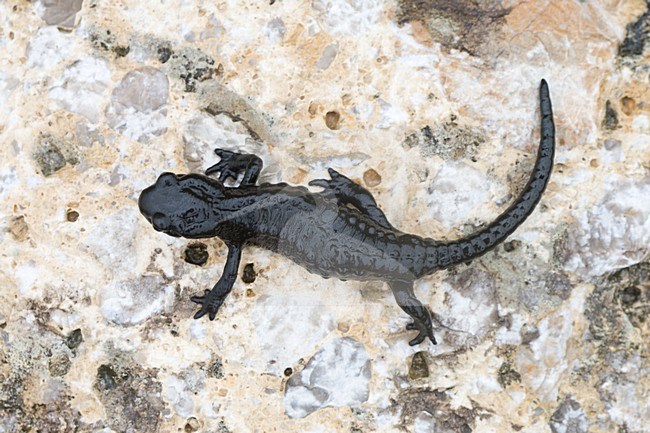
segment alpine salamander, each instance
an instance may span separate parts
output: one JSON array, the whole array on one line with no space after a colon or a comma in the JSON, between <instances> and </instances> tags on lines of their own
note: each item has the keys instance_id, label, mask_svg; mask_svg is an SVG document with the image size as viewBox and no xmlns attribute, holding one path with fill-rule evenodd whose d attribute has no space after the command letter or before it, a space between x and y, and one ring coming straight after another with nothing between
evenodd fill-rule
<instances>
[{"instance_id":1,"label":"alpine salamander","mask_svg":"<svg viewBox=\"0 0 650 433\"><path fill-rule=\"evenodd\" d=\"M155 183L141 193L138 203L140 211L156 230L175 237L200 238L218 237L228 246L228 254L221 278L211 290L205 290L204 296L194 296L190 299L201 306L194 319L207 315L212 320L234 285L243 248L248 245L258 246L281 254L321 277L360 280L381 280L387 282L398 304L414 320L406 329L419 331L417 336L408 343L415 346L428 338L436 345L430 312L414 295L413 284L415 280L445 268L472 260L486 253L509 236L533 211L547 184L552 170L555 135L550 96L547 84L543 79L540 86L541 138L538 153L531 177L516 200L488 226L465 238L444 242L401 232L392 226L378 206L370 192L333 169L329 169L330 179L312 180L308 185L324 188L316 194L301 186L292 186L285 183L255 185L262 168L262 160L254 155L215 150L221 161L206 170L205 175L162 173ZM224 187L226 178L236 178L243 173L243 178L238 187ZM207 176L219 173L218 180Z\"/></svg>"}]
</instances>

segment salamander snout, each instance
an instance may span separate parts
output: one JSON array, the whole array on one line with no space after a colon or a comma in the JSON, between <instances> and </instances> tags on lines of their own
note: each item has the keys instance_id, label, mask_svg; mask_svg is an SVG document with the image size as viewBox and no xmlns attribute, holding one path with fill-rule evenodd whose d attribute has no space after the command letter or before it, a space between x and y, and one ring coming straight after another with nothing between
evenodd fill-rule
<instances>
[{"instance_id":1,"label":"salamander snout","mask_svg":"<svg viewBox=\"0 0 650 433\"><path fill-rule=\"evenodd\" d=\"M143 190L138 199L138 207L143 216L159 231L164 230L171 224L168 216L170 203L173 203L177 195L178 185L178 176L172 173L163 173L154 184Z\"/></svg>"}]
</instances>

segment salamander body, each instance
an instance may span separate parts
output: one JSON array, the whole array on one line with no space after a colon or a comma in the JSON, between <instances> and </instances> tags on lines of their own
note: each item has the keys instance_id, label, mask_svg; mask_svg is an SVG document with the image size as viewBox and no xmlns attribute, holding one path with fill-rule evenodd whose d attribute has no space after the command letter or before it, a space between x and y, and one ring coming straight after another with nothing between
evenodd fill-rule
<instances>
[{"instance_id":1,"label":"salamander body","mask_svg":"<svg viewBox=\"0 0 650 433\"><path fill-rule=\"evenodd\" d=\"M416 345L428 338L436 345L430 312L414 295L413 284L416 279L462 262L468 262L488 252L505 239L533 212L550 178L553 163L555 135L550 95L547 83L543 79L540 86L541 138L538 153L531 177L516 200L488 226L465 238L444 242L401 232L392 226L378 206L370 192L333 169L329 169L330 178L311 181L309 185L324 188L316 194L301 186L291 186L284 183L255 185L263 165L261 159L254 155L214 150L222 159L203 174L185 174L162 173L155 184L142 191L138 202L140 211L156 230L175 237L200 238L219 237L228 247L227 260L221 277L212 290L206 290L203 296L195 296L190 299L202 306L193 318L207 315L212 320L234 285L243 248L249 245L258 246L283 255L313 273L326 278L332 277L355 280L381 280L388 283L398 304L414 320L406 329L419 331L409 344ZM237 178L243 171L243 178L238 187L224 187L226 178ZM218 173L218 179L209 176Z\"/></svg>"}]
</instances>

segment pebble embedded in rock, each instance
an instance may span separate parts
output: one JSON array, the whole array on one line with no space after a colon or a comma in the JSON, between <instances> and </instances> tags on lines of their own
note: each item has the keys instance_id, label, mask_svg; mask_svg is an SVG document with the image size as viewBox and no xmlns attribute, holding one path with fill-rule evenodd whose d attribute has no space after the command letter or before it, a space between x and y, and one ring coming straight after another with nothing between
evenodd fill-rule
<instances>
[{"instance_id":1,"label":"pebble embedded in rock","mask_svg":"<svg viewBox=\"0 0 650 433\"><path fill-rule=\"evenodd\" d=\"M579 403L575 401L572 397L567 397L560 404L552 415L549 424L552 433L587 433L589 425L584 411L581 407Z\"/></svg>"},{"instance_id":2,"label":"pebble embedded in rock","mask_svg":"<svg viewBox=\"0 0 650 433\"><path fill-rule=\"evenodd\" d=\"M336 130L340 129L340 123L341 117L338 111L330 111L326 113L325 118L325 122L327 127L332 130Z\"/></svg>"},{"instance_id":3,"label":"pebble embedded in rock","mask_svg":"<svg viewBox=\"0 0 650 433\"><path fill-rule=\"evenodd\" d=\"M27 237L29 231L29 227L25 220L25 216L21 215L11 219L9 226L9 230L12 235L16 241L20 242L24 241Z\"/></svg>"},{"instance_id":4,"label":"pebble embedded in rock","mask_svg":"<svg viewBox=\"0 0 650 433\"><path fill-rule=\"evenodd\" d=\"M75 222L77 221L79 217L79 213L77 211L70 209L66 212L66 218L68 222Z\"/></svg>"},{"instance_id":5,"label":"pebble embedded in rock","mask_svg":"<svg viewBox=\"0 0 650 433\"><path fill-rule=\"evenodd\" d=\"M380 175L373 169L369 169L364 172L363 177L364 182L366 186L370 187L374 187L379 185L381 183L382 179Z\"/></svg>"},{"instance_id":6,"label":"pebble embedded in rock","mask_svg":"<svg viewBox=\"0 0 650 433\"><path fill-rule=\"evenodd\" d=\"M636 103L634 99L626 96L621 99L621 109L626 116L632 115L636 107Z\"/></svg>"},{"instance_id":7,"label":"pebble embedded in rock","mask_svg":"<svg viewBox=\"0 0 650 433\"><path fill-rule=\"evenodd\" d=\"M191 244L185 249L184 254L184 260L188 263L200 266L204 265L207 261L209 257L209 254L207 250L207 246L205 244L197 242Z\"/></svg>"},{"instance_id":8,"label":"pebble embedded in rock","mask_svg":"<svg viewBox=\"0 0 650 433\"><path fill-rule=\"evenodd\" d=\"M254 269L254 265L253 263L249 263L245 265L242 275L242 281L245 283L249 284L254 282L256 278L257 275Z\"/></svg>"},{"instance_id":9,"label":"pebble embedded in rock","mask_svg":"<svg viewBox=\"0 0 650 433\"><path fill-rule=\"evenodd\" d=\"M429 377L429 370L427 360L424 352L420 351L421 352L416 352L413 356L409 370L408 374L411 379L414 380Z\"/></svg>"},{"instance_id":10,"label":"pebble embedded in rock","mask_svg":"<svg viewBox=\"0 0 650 433\"><path fill-rule=\"evenodd\" d=\"M64 376L69 371L71 364L70 358L64 354L58 354L53 356L49 359L48 366L50 373L53 377L57 377Z\"/></svg>"}]
</instances>

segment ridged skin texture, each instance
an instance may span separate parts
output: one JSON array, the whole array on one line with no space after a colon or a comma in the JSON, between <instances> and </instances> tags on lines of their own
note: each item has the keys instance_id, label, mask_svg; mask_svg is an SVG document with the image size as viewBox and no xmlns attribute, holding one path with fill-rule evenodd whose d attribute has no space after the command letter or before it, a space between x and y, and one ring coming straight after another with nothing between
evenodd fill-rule
<instances>
[{"instance_id":1,"label":"ridged skin texture","mask_svg":"<svg viewBox=\"0 0 650 433\"><path fill-rule=\"evenodd\" d=\"M533 212L550 178L554 154L554 127L549 90L543 79L540 86L541 140L532 175L521 193L511 206L485 228L466 238L448 242L438 242L434 240L400 232L390 224L368 191L334 170L329 169L330 179L313 180L310 185L324 188L322 192L314 193L301 186L291 186L283 183L255 185L262 167L262 161L254 155L215 150L221 158L220 162L206 170L206 175L196 174L181 175L163 173L156 183L142 192L139 199L140 211L155 229L172 236L191 238L220 237L228 246L229 252L223 274L213 289L190 299L202 305L195 318L208 314L211 321L235 283L243 246L256 245L281 254L314 273L326 278L387 281L395 296L397 303L415 321L406 328L420 332L409 344L420 344L426 337L436 344L430 312L413 294L413 281L434 272L481 256L504 240ZM228 188L222 184L228 177L235 178L243 171L243 179L238 187ZM207 176L219 172L218 180Z\"/></svg>"}]
</instances>

